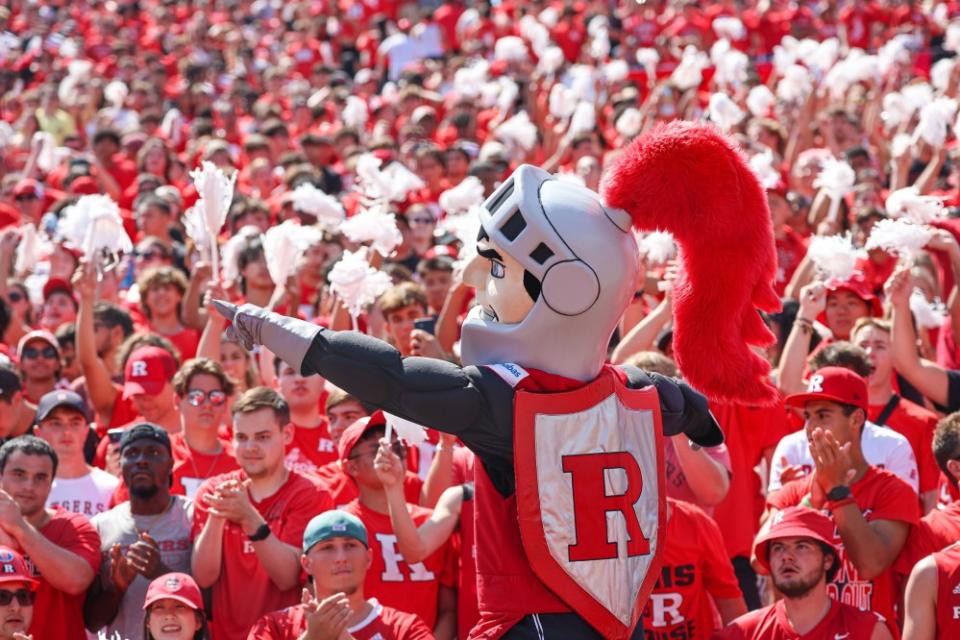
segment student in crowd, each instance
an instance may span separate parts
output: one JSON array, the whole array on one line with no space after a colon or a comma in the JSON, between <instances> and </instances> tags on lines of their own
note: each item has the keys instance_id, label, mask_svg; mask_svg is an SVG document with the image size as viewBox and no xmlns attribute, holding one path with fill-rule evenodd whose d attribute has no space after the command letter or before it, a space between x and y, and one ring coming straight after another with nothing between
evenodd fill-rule
<instances>
[{"instance_id":1,"label":"student in crowd","mask_svg":"<svg viewBox=\"0 0 960 640\"><path fill-rule=\"evenodd\" d=\"M21 555L9 547L0 546L0 640L24 640L31 637L28 632L33 620L34 606L38 581L32 577L30 570Z\"/></svg>"},{"instance_id":2,"label":"student in crowd","mask_svg":"<svg viewBox=\"0 0 960 640\"><path fill-rule=\"evenodd\" d=\"M184 573L168 573L153 580L148 586L143 606L143 623L141 628L143 640L210 640L201 591L191 576Z\"/></svg>"}]
</instances>

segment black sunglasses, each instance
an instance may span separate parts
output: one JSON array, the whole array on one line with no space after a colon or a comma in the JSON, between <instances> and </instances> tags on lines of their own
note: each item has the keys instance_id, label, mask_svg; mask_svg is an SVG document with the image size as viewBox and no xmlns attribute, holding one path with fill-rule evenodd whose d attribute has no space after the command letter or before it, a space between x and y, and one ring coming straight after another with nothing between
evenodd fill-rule
<instances>
[{"instance_id":1,"label":"black sunglasses","mask_svg":"<svg viewBox=\"0 0 960 640\"><path fill-rule=\"evenodd\" d=\"M26 201L31 200L36 200L37 196L34 194L24 194L15 196L14 200L18 202Z\"/></svg>"},{"instance_id":2,"label":"black sunglasses","mask_svg":"<svg viewBox=\"0 0 960 640\"><path fill-rule=\"evenodd\" d=\"M14 303L22 301L25 297L18 291L8 291L8 300Z\"/></svg>"},{"instance_id":3,"label":"black sunglasses","mask_svg":"<svg viewBox=\"0 0 960 640\"><path fill-rule=\"evenodd\" d=\"M27 347L23 349L22 355L22 359L34 359L41 356L48 359L55 359L58 357L57 350L51 346L48 346L41 349L33 347Z\"/></svg>"},{"instance_id":4,"label":"black sunglasses","mask_svg":"<svg viewBox=\"0 0 960 640\"><path fill-rule=\"evenodd\" d=\"M20 606L30 606L34 603L36 596L35 592L30 591L23 589L19 589L15 591L0 590L0 606L8 606L15 597Z\"/></svg>"}]
</instances>

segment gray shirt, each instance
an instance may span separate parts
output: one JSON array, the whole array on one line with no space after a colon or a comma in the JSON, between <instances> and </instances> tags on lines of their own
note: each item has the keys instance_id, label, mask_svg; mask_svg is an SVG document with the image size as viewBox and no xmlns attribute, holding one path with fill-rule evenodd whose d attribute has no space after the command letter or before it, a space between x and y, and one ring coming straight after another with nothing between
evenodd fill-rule
<instances>
[{"instance_id":1,"label":"gray shirt","mask_svg":"<svg viewBox=\"0 0 960 640\"><path fill-rule=\"evenodd\" d=\"M183 496L172 496L171 505L165 512L155 515L133 515L130 510L130 502L125 502L108 511L96 515L90 520L100 535L102 558L100 580L109 585L110 565L110 549L118 542L124 550L139 539L138 532L146 532L159 544L163 564L171 571L190 573L192 502ZM113 622L104 629L108 638L118 631L121 638L137 639L142 636L144 614L142 608L150 581L138 574L125 593L118 612Z\"/></svg>"}]
</instances>

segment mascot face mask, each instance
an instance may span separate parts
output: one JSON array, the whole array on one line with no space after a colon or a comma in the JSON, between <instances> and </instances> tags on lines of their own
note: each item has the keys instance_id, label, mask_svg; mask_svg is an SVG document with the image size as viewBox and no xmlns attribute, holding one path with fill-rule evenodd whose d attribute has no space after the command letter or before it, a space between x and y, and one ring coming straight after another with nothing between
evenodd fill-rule
<instances>
[{"instance_id":1,"label":"mascot face mask","mask_svg":"<svg viewBox=\"0 0 960 640\"><path fill-rule=\"evenodd\" d=\"M478 289L477 303L464 324L461 345L464 364L481 365L511 362L585 382L597 376L606 358L608 341L632 297L638 277L638 249L631 231L631 217L624 211L603 206L598 194L582 186L557 179L541 169L524 164L485 202L477 257L467 265L463 281Z\"/></svg>"}]
</instances>

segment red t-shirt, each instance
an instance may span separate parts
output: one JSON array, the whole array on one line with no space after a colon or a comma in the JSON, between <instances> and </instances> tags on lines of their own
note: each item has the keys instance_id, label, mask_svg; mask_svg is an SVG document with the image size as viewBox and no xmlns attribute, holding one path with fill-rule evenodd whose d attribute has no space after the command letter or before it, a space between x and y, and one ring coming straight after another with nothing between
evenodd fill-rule
<instances>
[{"instance_id":1,"label":"red t-shirt","mask_svg":"<svg viewBox=\"0 0 960 640\"><path fill-rule=\"evenodd\" d=\"M449 540L423 561L411 564L405 561L400 553L389 515L375 512L356 500L344 506L344 510L357 516L365 525L373 558L364 583L364 593L394 608L416 614L432 629L436 621L438 596L441 583L445 586L455 587L451 572L452 559ZM417 527L430 517L431 511L413 504L408 504L410 513Z\"/></svg>"},{"instance_id":2,"label":"red t-shirt","mask_svg":"<svg viewBox=\"0 0 960 640\"><path fill-rule=\"evenodd\" d=\"M877 614L860 610L855 607L833 600L830 610L820 623L803 636L795 632L786 614L784 600L780 600L773 605L750 612L738 618L713 636L713 640L821 640L839 638L846 640L870 640L874 628L881 620Z\"/></svg>"},{"instance_id":3,"label":"red t-shirt","mask_svg":"<svg viewBox=\"0 0 960 640\"><path fill-rule=\"evenodd\" d=\"M937 629L936 627L937 638L947 639L960 637L960 593L956 588L960 581L960 544L955 544L942 551L933 554L937 570L938 579L936 609Z\"/></svg>"},{"instance_id":4,"label":"red t-shirt","mask_svg":"<svg viewBox=\"0 0 960 640\"><path fill-rule=\"evenodd\" d=\"M239 525L227 521L223 534L222 563L219 577L212 589L213 606L216 613L210 626L213 637L219 640L240 640L245 639L251 626L264 614L299 603L301 595L300 585L283 592L275 586L261 563L251 543ZM297 548L302 548L304 530L311 517L333 508L329 494L319 482L291 471L287 481L271 496L260 502L250 501L270 526L272 532L280 541ZM194 505L191 539L196 540L208 518L208 510L204 497L222 483L230 479L245 480L247 476L242 469L208 479L199 488Z\"/></svg>"},{"instance_id":5,"label":"red t-shirt","mask_svg":"<svg viewBox=\"0 0 960 640\"><path fill-rule=\"evenodd\" d=\"M894 570L903 576L908 576L917 562L932 553L939 551L960 540L960 503L952 503L941 509L935 509L923 517L911 530L901 552L894 565Z\"/></svg>"},{"instance_id":6,"label":"red t-shirt","mask_svg":"<svg viewBox=\"0 0 960 640\"><path fill-rule=\"evenodd\" d=\"M86 640L83 618L83 605L86 593L71 595L56 589L46 582L29 558L24 556L34 575L40 581L34 606L34 613L29 631L33 638L55 638L59 640ZM52 543L81 557L98 574L101 559L99 534L86 517L57 507L50 521L39 532Z\"/></svg>"},{"instance_id":7,"label":"red t-shirt","mask_svg":"<svg viewBox=\"0 0 960 640\"><path fill-rule=\"evenodd\" d=\"M351 637L357 640L432 640L433 636L431 629L416 615L381 605L373 598L368 601L373 605L373 610L369 616L359 624L347 629ZM260 618L250 631L247 640L298 640L308 627L303 605L297 605L270 613Z\"/></svg>"},{"instance_id":8,"label":"red t-shirt","mask_svg":"<svg viewBox=\"0 0 960 640\"><path fill-rule=\"evenodd\" d=\"M852 495L867 521L888 520L898 521L913 525L918 521L918 501L913 489L904 481L889 471L870 466L864 476L858 481L851 485ZM893 634L897 636L895 608L896 598L892 566L871 581L861 577L853 563L847 556L839 531L835 529L833 542L840 555L842 567L828 589L832 597L865 611L873 611L886 618ZM782 510L790 506L797 506L810 493L813 477L808 476L786 484L778 491L768 496L769 507ZM825 514L833 518L830 510L824 510Z\"/></svg>"},{"instance_id":9,"label":"red t-shirt","mask_svg":"<svg viewBox=\"0 0 960 640\"><path fill-rule=\"evenodd\" d=\"M713 518L719 526L726 544L729 557L750 557L753 541L764 506L759 477L754 469L761 460L764 450L774 448L781 438L789 432L784 406L781 402L771 407L754 407L738 404L711 404L711 409L723 430L731 464L730 484L727 496L714 510Z\"/></svg>"},{"instance_id":10,"label":"red t-shirt","mask_svg":"<svg viewBox=\"0 0 960 640\"><path fill-rule=\"evenodd\" d=\"M939 469L933 455L931 442L938 420L936 414L906 399L901 397L898 404L883 425L896 431L908 439L913 449L919 473L919 489L921 493L938 489ZM885 407L884 405L869 405L868 420L875 422Z\"/></svg>"},{"instance_id":11,"label":"red t-shirt","mask_svg":"<svg viewBox=\"0 0 960 640\"><path fill-rule=\"evenodd\" d=\"M689 503L668 498L669 512L662 563L659 577L644 610L643 623L646 632L656 638L709 638L715 627L712 599L730 599L743 597L727 554L719 527L698 507Z\"/></svg>"},{"instance_id":12,"label":"red t-shirt","mask_svg":"<svg viewBox=\"0 0 960 640\"><path fill-rule=\"evenodd\" d=\"M182 432L171 436L171 444L174 460L173 473L173 483L171 487L171 493L185 496L192 499L196 494L203 481L209 478L237 470L239 466L236 461L231 441L221 441L222 450L219 454L211 455L199 453L188 446Z\"/></svg>"},{"instance_id":13,"label":"red t-shirt","mask_svg":"<svg viewBox=\"0 0 960 640\"><path fill-rule=\"evenodd\" d=\"M338 455L329 434L327 422L323 422L315 428L302 427L292 423L294 430L294 435L293 439L286 449L285 466L289 469L302 473L317 474L319 468L325 465L338 460Z\"/></svg>"},{"instance_id":14,"label":"red t-shirt","mask_svg":"<svg viewBox=\"0 0 960 640\"><path fill-rule=\"evenodd\" d=\"M325 465L318 469L316 475L327 487L331 495L335 508L342 508L360 497L356 484L343 470L338 461ZM423 481L414 473L406 471L404 482L404 493L406 501L412 504L419 504Z\"/></svg>"},{"instance_id":15,"label":"red t-shirt","mask_svg":"<svg viewBox=\"0 0 960 640\"><path fill-rule=\"evenodd\" d=\"M774 285L778 295L782 296L794 273L806 254L807 247L802 237L791 228L784 225L784 236L775 240L777 256L777 271Z\"/></svg>"}]
</instances>

